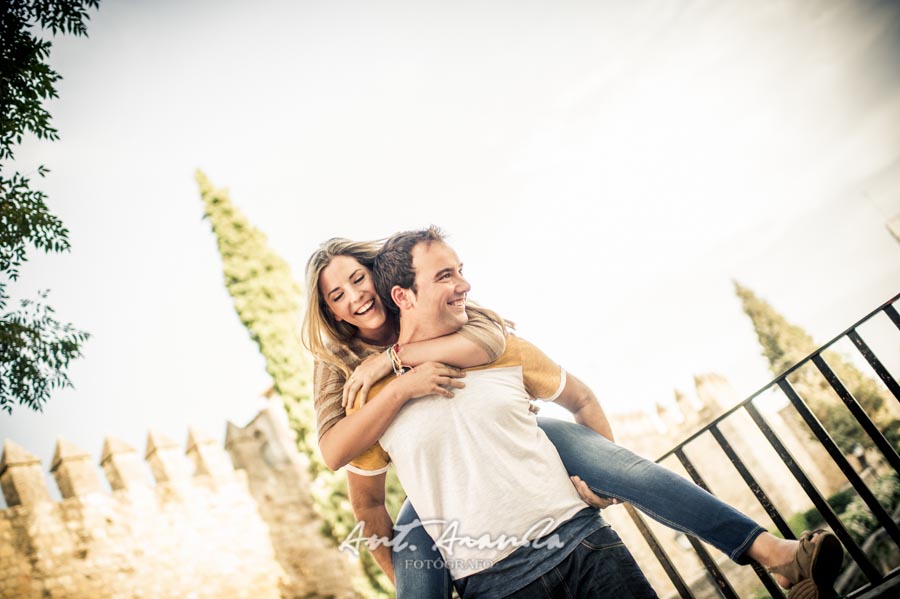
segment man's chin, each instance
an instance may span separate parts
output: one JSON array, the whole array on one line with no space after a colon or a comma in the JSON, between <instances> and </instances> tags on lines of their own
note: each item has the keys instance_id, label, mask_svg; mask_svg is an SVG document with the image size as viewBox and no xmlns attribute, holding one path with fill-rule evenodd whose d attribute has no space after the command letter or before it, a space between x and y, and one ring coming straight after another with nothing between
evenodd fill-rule
<instances>
[{"instance_id":1,"label":"man's chin","mask_svg":"<svg viewBox=\"0 0 900 599\"><path fill-rule=\"evenodd\" d=\"M441 336L455 333L468 322L468 316L464 311L460 314L456 314L449 318L443 320L441 328L443 329Z\"/></svg>"}]
</instances>

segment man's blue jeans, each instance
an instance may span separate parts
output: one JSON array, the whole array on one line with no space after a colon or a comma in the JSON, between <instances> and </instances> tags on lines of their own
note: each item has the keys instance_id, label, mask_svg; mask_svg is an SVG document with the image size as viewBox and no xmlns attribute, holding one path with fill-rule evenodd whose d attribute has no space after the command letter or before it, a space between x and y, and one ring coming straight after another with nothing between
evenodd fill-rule
<instances>
[{"instance_id":1,"label":"man's blue jeans","mask_svg":"<svg viewBox=\"0 0 900 599\"><path fill-rule=\"evenodd\" d=\"M612 527L604 527L585 538L562 563L525 587L509 595L504 599L587 599L591 598L616 599L654 599L658 597L648 582L629 551Z\"/></svg>"},{"instance_id":2,"label":"man's blue jeans","mask_svg":"<svg viewBox=\"0 0 900 599\"><path fill-rule=\"evenodd\" d=\"M746 516L682 477L661 466L609 441L595 432L581 425L555 419L538 417L538 424L556 448L569 474L579 476L599 495L613 497L631 504L656 520L674 529L700 538L723 552L737 563L746 563L744 553L764 529ZM442 565L441 554L431 546L433 542L422 527L416 527L406 534L407 546L401 550L395 549L393 556L398 599L444 599L449 596L450 580L446 570L438 566ZM408 525L418 518L410 504L406 501L397 519L397 525Z\"/></svg>"}]
</instances>

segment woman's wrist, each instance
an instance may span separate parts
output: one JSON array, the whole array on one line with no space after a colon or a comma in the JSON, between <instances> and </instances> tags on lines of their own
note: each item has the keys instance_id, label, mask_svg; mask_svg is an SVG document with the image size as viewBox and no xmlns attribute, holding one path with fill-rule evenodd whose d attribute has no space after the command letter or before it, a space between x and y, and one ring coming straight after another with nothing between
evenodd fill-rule
<instances>
[{"instance_id":1,"label":"woman's wrist","mask_svg":"<svg viewBox=\"0 0 900 599\"><path fill-rule=\"evenodd\" d=\"M381 352L381 357L378 362L380 366L379 375L379 380L386 377L392 373L392 365L391 361L390 348L384 352Z\"/></svg>"},{"instance_id":2,"label":"woman's wrist","mask_svg":"<svg viewBox=\"0 0 900 599\"><path fill-rule=\"evenodd\" d=\"M395 369L396 349L397 345L389 346L383 353L386 365L386 369L383 376L387 376L392 373Z\"/></svg>"},{"instance_id":3,"label":"woman's wrist","mask_svg":"<svg viewBox=\"0 0 900 599\"><path fill-rule=\"evenodd\" d=\"M385 357L385 352L379 352L379 353L368 356L354 371L350 379L364 380L361 377L368 379L372 377L369 384L373 384L384 378L392 372L389 357Z\"/></svg>"}]
</instances>

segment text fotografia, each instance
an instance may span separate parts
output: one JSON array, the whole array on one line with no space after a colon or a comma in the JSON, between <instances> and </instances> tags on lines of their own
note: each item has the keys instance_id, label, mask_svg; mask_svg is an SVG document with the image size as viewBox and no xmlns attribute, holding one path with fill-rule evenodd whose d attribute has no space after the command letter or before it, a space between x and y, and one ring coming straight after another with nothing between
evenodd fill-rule
<instances>
[{"instance_id":1,"label":"text fotografia","mask_svg":"<svg viewBox=\"0 0 900 599\"><path fill-rule=\"evenodd\" d=\"M447 560L439 559L432 560L426 559L404 559L404 567L407 569L426 569L443 570L448 569L471 570L483 570L491 567L495 564L492 560L484 559L451 559Z\"/></svg>"},{"instance_id":2,"label":"text fotografia","mask_svg":"<svg viewBox=\"0 0 900 599\"><path fill-rule=\"evenodd\" d=\"M410 546L406 539L408 533L416 527L437 524L447 524L441 536L433 542L433 548L441 550L447 556L453 555L454 548L461 547L484 549L502 549L526 546L538 549L545 548L549 550L558 549L564 546L557 534L548 534L557 527L555 521L549 517L534 524L521 537L501 534L496 539L487 534L476 537L458 535L458 521L431 520L423 521L416 520L406 525L395 525L394 530L395 534L392 538L375 535L364 536L365 521L359 521L340 545L339 550L347 550L355 555L359 555L359 547L362 542L371 550L383 546L391 548L395 551L400 551L408 547L415 552L416 546Z\"/></svg>"}]
</instances>

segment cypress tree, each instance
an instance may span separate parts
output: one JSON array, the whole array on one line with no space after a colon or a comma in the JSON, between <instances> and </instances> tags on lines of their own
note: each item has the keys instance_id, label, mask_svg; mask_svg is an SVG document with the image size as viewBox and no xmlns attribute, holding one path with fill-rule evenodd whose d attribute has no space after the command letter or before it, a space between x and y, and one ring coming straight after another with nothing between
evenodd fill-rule
<instances>
[{"instance_id":1,"label":"cypress tree","mask_svg":"<svg viewBox=\"0 0 900 599\"><path fill-rule=\"evenodd\" d=\"M222 260L225 284L233 300L236 312L265 359L266 372L272 377L274 391L284 399L291 414L301 416L296 423L299 448L316 462L314 447L315 434L310 419L296 413L311 410L311 366L309 358L300 341L301 289L292 277L288 264L269 247L266 236L250 224L246 218L231 202L226 191L214 188L202 172L197 171L196 176L204 206L204 217L210 221Z\"/></svg>"},{"instance_id":2,"label":"cypress tree","mask_svg":"<svg viewBox=\"0 0 900 599\"><path fill-rule=\"evenodd\" d=\"M231 202L226 190L216 189L199 169L195 174L204 206L205 218L210 221L222 259L226 287L233 299L235 310L265 359L267 373L272 377L273 389L284 401L292 427L297 433L298 450L306 459L313 482L312 494L314 507L323 520L322 533L339 544L349 535L356 523L350 504L345 475L331 471L324 465L317 448L312 392L312 360L301 342L300 327L304 302L300 285L293 278L288 264L268 246L267 238ZM390 583L369 552L361 552L361 562L371 588L360 590L369 597L384 597L392 595ZM389 509L397 510L405 495L394 476L389 476L386 492Z\"/></svg>"},{"instance_id":3,"label":"cypress tree","mask_svg":"<svg viewBox=\"0 0 900 599\"><path fill-rule=\"evenodd\" d=\"M747 288L734 281L735 291L740 299L745 313L750 317L762 349L762 355L767 358L772 374L777 376L818 349L812 337L800 327L789 322L767 302L757 296ZM842 449L846 452L852 451L855 445L870 446L871 441L813 364L808 363L788 376L789 381ZM889 436L897 426L897 421L891 413L882 390L876 381L864 374L835 351L827 350L821 355L882 432Z\"/></svg>"}]
</instances>

